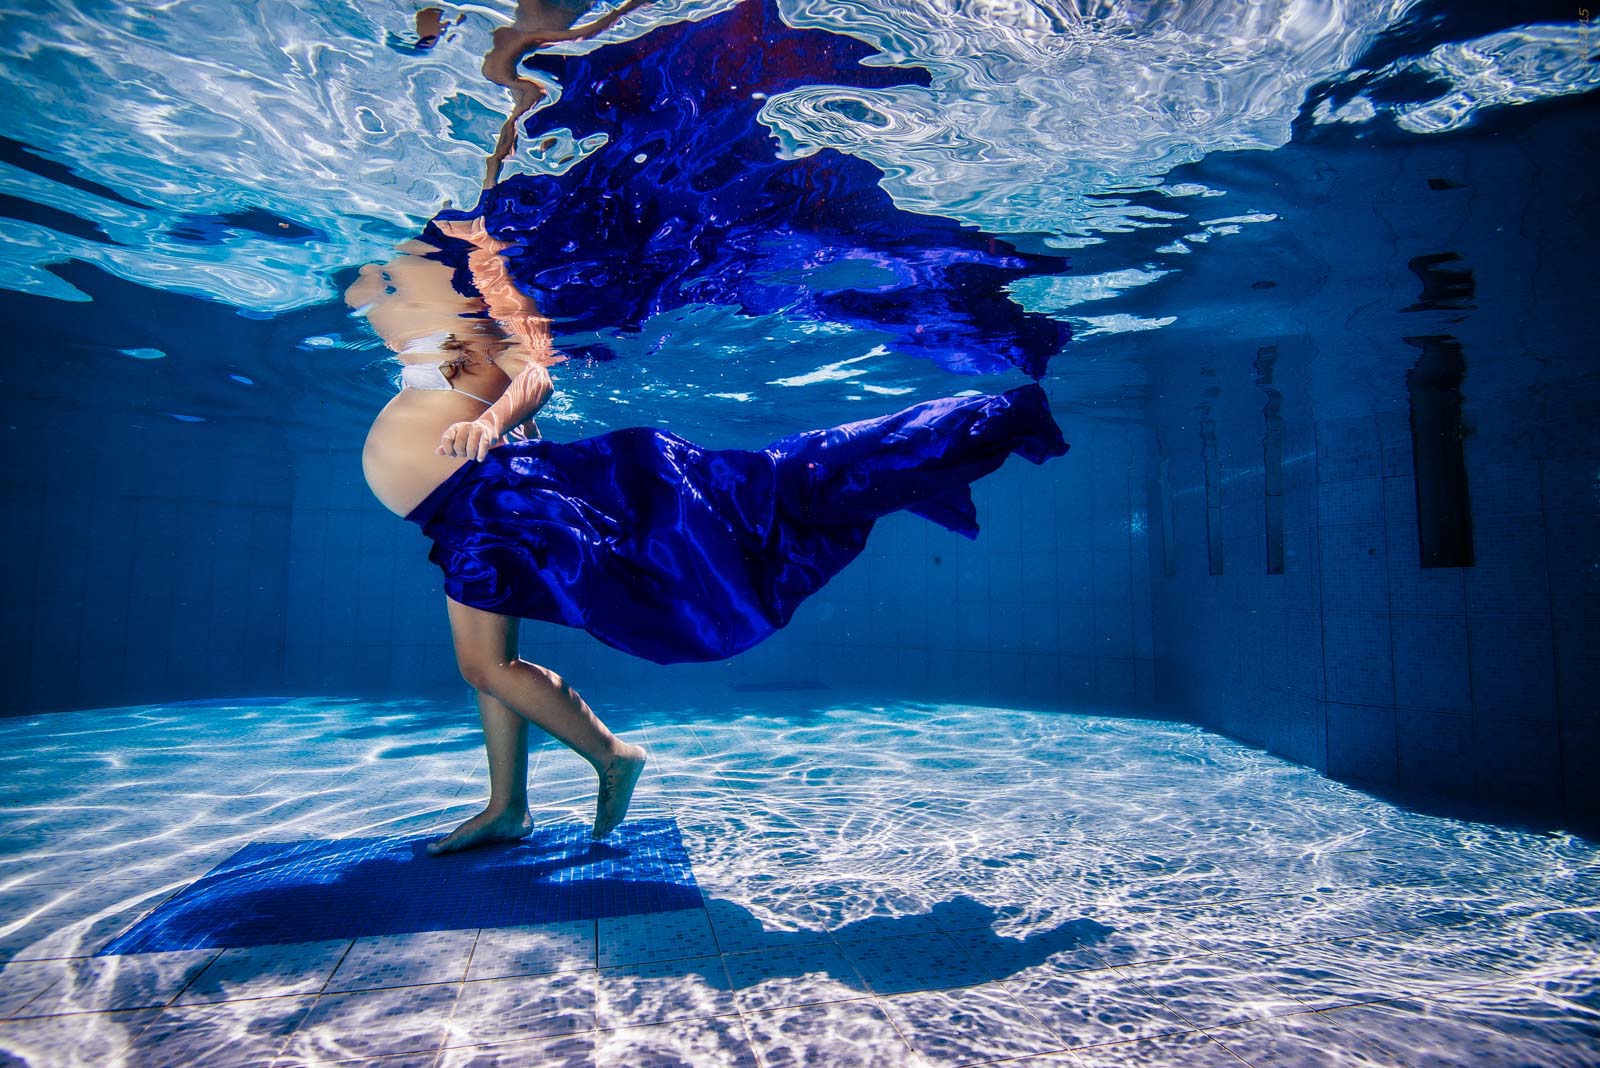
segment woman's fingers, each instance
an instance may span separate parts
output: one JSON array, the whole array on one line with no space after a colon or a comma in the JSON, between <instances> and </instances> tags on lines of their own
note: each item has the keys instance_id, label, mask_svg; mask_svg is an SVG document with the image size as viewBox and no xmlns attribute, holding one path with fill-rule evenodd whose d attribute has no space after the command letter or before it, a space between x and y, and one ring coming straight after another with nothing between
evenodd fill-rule
<instances>
[{"instance_id":1,"label":"woman's fingers","mask_svg":"<svg viewBox=\"0 0 1600 1068\"><path fill-rule=\"evenodd\" d=\"M455 423L448 427L442 434L440 444L436 452L441 455L456 457L465 457L469 455L465 436L471 424L465 423Z\"/></svg>"},{"instance_id":2,"label":"woman's fingers","mask_svg":"<svg viewBox=\"0 0 1600 1068\"><path fill-rule=\"evenodd\" d=\"M467 459L484 460L499 438L492 429L478 422L459 422L448 427L443 433L435 454Z\"/></svg>"},{"instance_id":3,"label":"woman's fingers","mask_svg":"<svg viewBox=\"0 0 1600 1068\"><path fill-rule=\"evenodd\" d=\"M488 452L498 444L501 436L496 421L487 413L471 424L472 428L471 447L468 454L480 461L485 459Z\"/></svg>"}]
</instances>

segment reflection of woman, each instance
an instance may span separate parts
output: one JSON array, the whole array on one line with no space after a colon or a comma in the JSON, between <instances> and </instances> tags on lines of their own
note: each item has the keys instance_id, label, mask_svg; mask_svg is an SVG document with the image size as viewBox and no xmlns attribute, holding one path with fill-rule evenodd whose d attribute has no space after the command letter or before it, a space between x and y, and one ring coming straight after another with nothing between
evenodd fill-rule
<instances>
[{"instance_id":1,"label":"reflection of woman","mask_svg":"<svg viewBox=\"0 0 1600 1068\"><path fill-rule=\"evenodd\" d=\"M510 275L503 241L490 234L481 218L440 219L384 267L367 267L347 295L401 359L403 388L378 415L367 438L362 460L369 486L386 508L419 524L434 544L429 558L442 568L457 659L463 675L476 689L491 769L487 808L429 849L443 852L528 834L526 724L536 724L587 759L600 778L593 836L601 838L623 820L646 753L614 736L559 674L518 657L517 620L528 617L581 628L613 647L663 664L734 656L785 626L799 605L860 553L877 517L907 509L973 538L978 528L968 486L1017 452L1036 464L1067 451L1040 386L1028 385L1000 395L929 401L887 416L789 436L759 450L706 450L663 430L638 426L566 444L541 440L531 420L553 392L548 368L563 359L551 346L549 323ZM513 41L497 36L496 46L525 48L533 29Z\"/></svg>"},{"instance_id":2,"label":"reflection of woman","mask_svg":"<svg viewBox=\"0 0 1600 1068\"><path fill-rule=\"evenodd\" d=\"M489 234L508 246L504 264L511 278L567 336L585 335L592 352L617 333L638 333L652 317L686 306L716 305L734 314L859 331L901 357L926 359L957 373L1003 373L1019 368L1036 379L1068 339L1065 323L1023 310L1009 295L1019 279L1066 270L1063 256L1020 247L947 218L901 210L885 190L885 173L869 161L835 149L779 151L773 115L811 114L819 129L846 122L889 129L889 119L873 109L931 80L928 72L848 34L788 25L774 0L744 0L705 17L665 21L644 34L571 54L525 49L554 34L585 35L604 18L562 31L551 30L552 8L525 0L515 26L497 30L484 73L511 92L515 106L487 170L491 180L475 206L442 217L481 220ZM522 132L537 143L540 167L492 181L513 143L523 110ZM828 6L798 5L810 20Z\"/></svg>"},{"instance_id":3,"label":"reflection of woman","mask_svg":"<svg viewBox=\"0 0 1600 1068\"><path fill-rule=\"evenodd\" d=\"M481 69L489 80L510 90L513 98L512 110L501 129L496 146L487 163L484 188L492 187L498 179L501 166L517 146L517 123L546 95L538 82L523 75L519 68L520 61L529 50L541 45L561 41L586 39L602 32L628 13L649 0L630 0L603 16L574 29L574 21L591 5L585 0L519 0L513 24L494 31L492 47Z\"/></svg>"}]
</instances>

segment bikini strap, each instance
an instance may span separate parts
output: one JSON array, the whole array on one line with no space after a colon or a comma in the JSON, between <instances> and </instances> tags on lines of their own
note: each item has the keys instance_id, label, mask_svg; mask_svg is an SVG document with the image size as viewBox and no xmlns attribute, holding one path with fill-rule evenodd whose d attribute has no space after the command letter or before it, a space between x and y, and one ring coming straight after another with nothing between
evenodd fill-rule
<instances>
[{"instance_id":1,"label":"bikini strap","mask_svg":"<svg viewBox=\"0 0 1600 1068\"><path fill-rule=\"evenodd\" d=\"M469 391L456 387L453 383L453 378L445 373L445 366L450 365L461 366L457 360L445 360L438 363L439 372L451 390L474 399L485 405L492 407L495 402L487 400Z\"/></svg>"}]
</instances>

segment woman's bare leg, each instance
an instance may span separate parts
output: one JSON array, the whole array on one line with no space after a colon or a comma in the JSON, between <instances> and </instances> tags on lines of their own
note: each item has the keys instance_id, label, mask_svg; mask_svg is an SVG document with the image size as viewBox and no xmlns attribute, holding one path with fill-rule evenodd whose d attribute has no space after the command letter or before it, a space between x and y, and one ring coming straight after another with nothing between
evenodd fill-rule
<instances>
[{"instance_id":1,"label":"woman's bare leg","mask_svg":"<svg viewBox=\"0 0 1600 1068\"><path fill-rule=\"evenodd\" d=\"M490 783L490 809L527 812L528 747L528 722L492 695L479 690L477 700L488 760Z\"/></svg>"},{"instance_id":2,"label":"woman's bare leg","mask_svg":"<svg viewBox=\"0 0 1600 1068\"><path fill-rule=\"evenodd\" d=\"M520 840L531 832L532 822L527 803L528 722L491 695L480 690L476 696L489 767L490 799L484 811L456 828L451 834L427 847L430 853L439 854L497 841ZM516 657L519 620L509 619L500 640L502 656Z\"/></svg>"},{"instance_id":3,"label":"woman's bare leg","mask_svg":"<svg viewBox=\"0 0 1600 1068\"><path fill-rule=\"evenodd\" d=\"M596 771L600 781L593 837L602 838L623 820L636 782L645 762L645 750L617 739L566 681L549 669L525 661L516 656L515 619L469 607L446 599L459 667L466 681L524 719L540 727L586 759Z\"/></svg>"},{"instance_id":4,"label":"woman's bare leg","mask_svg":"<svg viewBox=\"0 0 1600 1068\"><path fill-rule=\"evenodd\" d=\"M477 701L487 754L490 783L490 798L484 811L456 828L450 835L427 846L429 852L437 855L491 842L520 840L530 834L533 825L527 799L528 753L528 722L490 694L478 691Z\"/></svg>"}]
</instances>

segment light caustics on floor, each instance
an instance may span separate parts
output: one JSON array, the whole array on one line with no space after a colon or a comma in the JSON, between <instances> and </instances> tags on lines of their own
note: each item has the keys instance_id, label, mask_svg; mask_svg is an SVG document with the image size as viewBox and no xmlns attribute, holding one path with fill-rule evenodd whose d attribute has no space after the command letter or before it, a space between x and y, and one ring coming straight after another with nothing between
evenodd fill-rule
<instances>
[{"instance_id":1,"label":"light caustics on floor","mask_svg":"<svg viewBox=\"0 0 1600 1068\"><path fill-rule=\"evenodd\" d=\"M0 867L0 1059L39 1065L380 1063L392 1065L665 1064L1313 1064L1600 1064L1600 848L1589 841L1414 814L1190 726L1146 720L922 704L884 707L817 692L707 707L606 709L655 754L634 813L677 822L706 907L518 928L444 931L266 947L93 958L107 941L247 842L436 832L477 810L483 785L473 714L465 703L304 700L60 714L0 723L3 850ZM592 779L577 758L549 744L535 753L532 791L541 821L582 821L592 804Z\"/></svg>"}]
</instances>

